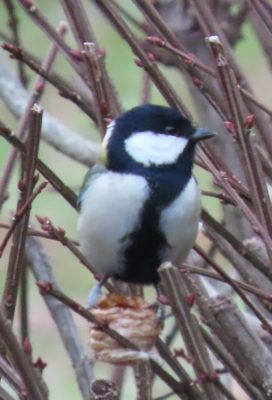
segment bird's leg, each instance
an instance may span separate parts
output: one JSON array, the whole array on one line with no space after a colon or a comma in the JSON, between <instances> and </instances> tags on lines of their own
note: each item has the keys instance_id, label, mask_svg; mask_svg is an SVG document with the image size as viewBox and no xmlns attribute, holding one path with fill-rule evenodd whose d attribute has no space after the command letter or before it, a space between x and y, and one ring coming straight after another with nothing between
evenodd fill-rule
<instances>
[{"instance_id":1,"label":"bird's leg","mask_svg":"<svg viewBox=\"0 0 272 400\"><path fill-rule=\"evenodd\" d=\"M160 288L160 284L156 284L155 287L155 288L157 295L157 300L158 306L157 315L160 321L163 323L165 319L165 306L170 304L169 303L167 297L162 293Z\"/></svg>"},{"instance_id":2,"label":"bird's leg","mask_svg":"<svg viewBox=\"0 0 272 400\"><path fill-rule=\"evenodd\" d=\"M97 304L99 300L102 295L102 290L101 290L103 286L106 282L108 278L107 274L106 276L101 279L91 290L88 296L87 301L87 307L90 308L94 307Z\"/></svg>"}]
</instances>

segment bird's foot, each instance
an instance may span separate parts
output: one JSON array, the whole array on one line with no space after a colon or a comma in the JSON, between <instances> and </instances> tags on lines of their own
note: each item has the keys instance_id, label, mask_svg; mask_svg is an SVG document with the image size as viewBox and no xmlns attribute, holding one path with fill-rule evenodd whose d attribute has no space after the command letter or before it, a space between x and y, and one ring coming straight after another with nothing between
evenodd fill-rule
<instances>
[{"instance_id":1,"label":"bird's foot","mask_svg":"<svg viewBox=\"0 0 272 400\"><path fill-rule=\"evenodd\" d=\"M161 324L163 324L165 320L165 316L166 314L165 309L165 305L161 303L158 304L157 313L157 317Z\"/></svg>"},{"instance_id":2,"label":"bird's foot","mask_svg":"<svg viewBox=\"0 0 272 400\"><path fill-rule=\"evenodd\" d=\"M87 301L87 306L88 308L92 308L96 306L98 302L102 295L102 289L100 283L98 283L92 288L88 296Z\"/></svg>"},{"instance_id":3,"label":"bird's foot","mask_svg":"<svg viewBox=\"0 0 272 400\"><path fill-rule=\"evenodd\" d=\"M99 283L98 283L92 288L88 296L87 301L87 306L88 308L92 308L96 306L98 303L102 295L102 287L108 278L106 275Z\"/></svg>"}]
</instances>

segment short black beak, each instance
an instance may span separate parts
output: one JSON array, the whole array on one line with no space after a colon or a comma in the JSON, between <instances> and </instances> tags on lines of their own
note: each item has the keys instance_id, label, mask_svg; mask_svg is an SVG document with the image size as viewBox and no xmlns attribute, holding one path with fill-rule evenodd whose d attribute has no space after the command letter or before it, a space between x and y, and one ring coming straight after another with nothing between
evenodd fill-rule
<instances>
[{"instance_id":1,"label":"short black beak","mask_svg":"<svg viewBox=\"0 0 272 400\"><path fill-rule=\"evenodd\" d=\"M204 128L196 128L196 129L194 133L190 138L190 140L194 142L198 142L198 141L207 139L213 137L217 135L215 132L212 132Z\"/></svg>"}]
</instances>

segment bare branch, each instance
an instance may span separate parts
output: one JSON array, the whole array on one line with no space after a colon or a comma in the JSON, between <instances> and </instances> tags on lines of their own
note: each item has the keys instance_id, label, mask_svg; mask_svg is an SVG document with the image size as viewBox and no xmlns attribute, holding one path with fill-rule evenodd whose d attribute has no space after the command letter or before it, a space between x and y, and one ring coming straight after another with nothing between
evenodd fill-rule
<instances>
[{"instance_id":1,"label":"bare branch","mask_svg":"<svg viewBox=\"0 0 272 400\"><path fill-rule=\"evenodd\" d=\"M34 369L29 360L20 347L15 336L10 327L10 323L5 316L2 308L0 308L0 338L1 342L5 345L5 349L7 352L14 366L20 375L23 381L28 395L32 398L36 400L48 400L48 394L47 389L44 384L39 377L38 373Z\"/></svg>"},{"instance_id":2,"label":"bare branch","mask_svg":"<svg viewBox=\"0 0 272 400\"><path fill-rule=\"evenodd\" d=\"M44 299L49 310L54 320L68 354L72 362L78 384L84 400L90 400L90 383L93 378L93 372L89 361L87 357L76 326L70 311L67 307L51 296L44 296ZM26 242L26 254L27 260L37 281L51 281L57 288L57 283L53 274L52 267L49 262L39 241L35 238L28 238Z\"/></svg>"},{"instance_id":3,"label":"bare branch","mask_svg":"<svg viewBox=\"0 0 272 400\"><path fill-rule=\"evenodd\" d=\"M45 112L43 117L42 138L55 149L74 159L87 165L91 165L95 163L98 157L100 149L100 146L82 137L78 134L72 131L51 115ZM29 96L27 91L23 88L18 79L16 79L4 57L1 56L0 69L0 97L16 118L21 118L27 107Z\"/></svg>"},{"instance_id":4,"label":"bare branch","mask_svg":"<svg viewBox=\"0 0 272 400\"><path fill-rule=\"evenodd\" d=\"M240 312L229 299L224 296L218 296L215 300L210 300L209 305L211 312L219 323L222 329L215 331L218 337L235 359L237 363L250 382L257 387L258 387L261 392L264 393L267 399L271 399L272 395L272 372L271 368L272 362L272 356L268 350L257 336L248 325Z\"/></svg>"},{"instance_id":5,"label":"bare branch","mask_svg":"<svg viewBox=\"0 0 272 400\"><path fill-rule=\"evenodd\" d=\"M44 184L37 189L36 194L33 190L38 178L35 176L35 172L38 153L42 120L42 109L35 104L31 110L29 121L29 133L26 147L26 151L23 166L23 177L20 183L21 194L17 206L18 219L20 222L13 236L13 241L9 258L8 269L3 296L3 300L6 314L8 319L12 321L14 316L20 279L22 275L24 249L30 212L30 206L34 198L41 190Z\"/></svg>"}]
</instances>

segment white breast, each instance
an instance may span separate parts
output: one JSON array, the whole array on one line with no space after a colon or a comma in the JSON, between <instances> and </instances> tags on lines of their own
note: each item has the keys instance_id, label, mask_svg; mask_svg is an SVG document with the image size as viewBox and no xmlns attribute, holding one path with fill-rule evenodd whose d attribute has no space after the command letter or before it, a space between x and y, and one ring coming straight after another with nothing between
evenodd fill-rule
<instances>
[{"instance_id":1,"label":"white breast","mask_svg":"<svg viewBox=\"0 0 272 400\"><path fill-rule=\"evenodd\" d=\"M79 239L81 246L83 252L100 275L113 274L120 271L123 266L121 252L123 246L122 239L134 230L139 222L140 211L149 193L149 189L145 179L139 176L106 172L92 181L82 198L81 211L78 222Z\"/></svg>"},{"instance_id":2,"label":"white breast","mask_svg":"<svg viewBox=\"0 0 272 400\"><path fill-rule=\"evenodd\" d=\"M169 246L162 256L165 261L170 261L177 265L178 265L185 260L189 252L195 241L197 235L200 216L201 205L200 198L200 192L197 184L194 178L192 177L180 195L161 213L160 226L166 237Z\"/></svg>"}]
</instances>

